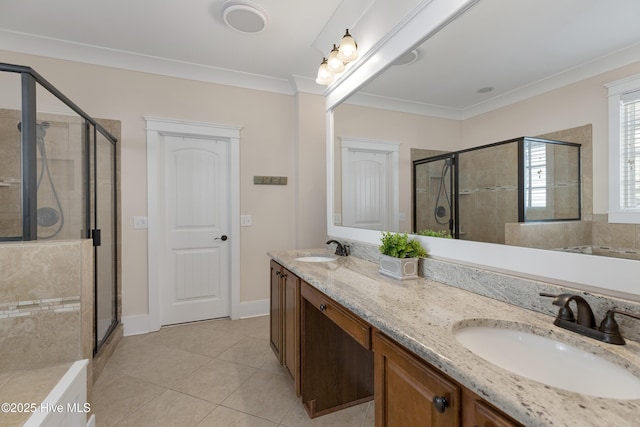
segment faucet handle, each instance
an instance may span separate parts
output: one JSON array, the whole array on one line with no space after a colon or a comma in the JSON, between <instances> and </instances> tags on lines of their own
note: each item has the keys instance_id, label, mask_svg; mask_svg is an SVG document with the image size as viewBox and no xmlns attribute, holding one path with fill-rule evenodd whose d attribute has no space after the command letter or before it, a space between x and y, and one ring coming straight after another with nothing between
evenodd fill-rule
<instances>
[{"instance_id":1,"label":"faucet handle","mask_svg":"<svg viewBox=\"0 0 640 427\"><path fill-rule=\"evenodd\" d=\"M571 322L575 322L575 317L573 312L570 307L566 305L558 303L558 298L566 294L556 295L542 292L538 295L545 297L549 297L554 298L553 305L561 305L556 318Z\"/></svg>"},{"instance_id":2,"label":"faucet handle","mask_svg":"<svg viewBox=\"0 0 640 427\"><path fill-rule=\"evenodd\" d=\"M614 313L615 313L623 315L634 318L640 320L640 316L630 313L614 309L612 309L607 312L607 316L611 313L612 318Z\"/></svg>"},{"instance_id":3,"label":"faucet handle","mask_svg":"<svg viewBox=\"0 0 640 427\"><path fill-rule=\"evenodd\" d=\"M599 330L603 333L605 338L604 341L609 343L623 345L626 343L620 332L618 324L614 317L615 313L628 316L640 320L640 316L619 310L612 309L607 311L605 318L602 321L600 325Z\"/></svg>"},{"instance_id":4,"label":"faucet handle","mask_svg":"<svg viewBox=\"0 0 640 427\"><path fill-rule=\"evenodd\" d=\"M550 297L555 298L559 296L559 295L552 294L543 292L541 292L540 291L539 296L546 297Z\"/></svg>"}]
</instances>

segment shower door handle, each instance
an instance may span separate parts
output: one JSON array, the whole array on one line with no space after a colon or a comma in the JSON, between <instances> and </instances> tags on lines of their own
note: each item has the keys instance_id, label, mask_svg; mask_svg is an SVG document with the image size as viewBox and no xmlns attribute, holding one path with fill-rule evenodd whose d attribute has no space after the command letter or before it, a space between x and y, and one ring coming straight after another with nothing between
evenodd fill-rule
<instances>
[{"instance_id":1,"label":"shower door handle","mask_svg":"<svg viewBox=\"0 0 640 427\"><path fill-rule=\"evenodd\" d=\"M220 240L225 241L229 238L225 235L220 236L222 237L217 237L213 239L215 240Z\"/></svg>"}]
</instances>

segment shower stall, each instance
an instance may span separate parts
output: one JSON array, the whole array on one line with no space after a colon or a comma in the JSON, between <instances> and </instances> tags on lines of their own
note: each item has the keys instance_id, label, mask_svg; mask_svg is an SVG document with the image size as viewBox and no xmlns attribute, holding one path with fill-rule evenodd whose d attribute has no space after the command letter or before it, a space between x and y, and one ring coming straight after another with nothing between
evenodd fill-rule
<instances>
[{"instance_id":1,"label":"shower stall","mask_svg":"<svg viewBox=\"0 0 640 427\"><path fill-rule=\"evenodd\" d=\"M73 239L92 239L94 248L94 283L95 287L94 354L117 325L117 246L117 139L108 130L82 110L34 70L29 67L0 63L0 223L0 242L25 241L51 241Z\"/></svg>"},{"instance_id":2,"label":"shower stall","mask_svg":"<svg viewBox=\"0 0 640 427\"><path fill-rule=\"evenodd\" d=\"M421 159L413 161L413 229L417 234L424 230L445 231L453 238L494 243L505 243L505 224L539 221L577 221L581 219L581 207L580 144L536 138L522 137L506 141Z\"/></svg>"}]
</instances>

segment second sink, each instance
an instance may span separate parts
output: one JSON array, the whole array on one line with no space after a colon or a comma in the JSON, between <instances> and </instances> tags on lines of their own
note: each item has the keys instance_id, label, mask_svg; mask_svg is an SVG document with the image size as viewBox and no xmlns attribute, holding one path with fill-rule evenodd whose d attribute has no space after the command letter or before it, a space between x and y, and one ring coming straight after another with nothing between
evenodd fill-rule
<instances>
[{"instance_id":1,"label":"second sink","mask_svg":"<svg viewBox=\"0 0 640 427\"><path fill-rule=\"evenodd\" d=\"M487 361L511 372L547 385L582 394L598 397L617 399L640 399L640 379L626 369L599 356L553 339L518 330L486 326L470 326L461 328L454 332L455 338L466 348Z\"/></svg>"},{"instance_id":2,"label":"second sink","mask_svg":"<svg viewBox=\"0 0 640 427\"><path fill-rule=\"evenodd\" d=\"M337 259L336 258L324 256L305 256L296 258L295 257L295 261L310 262L317 263L334 261Z\"/></svg>"}]
</instances>

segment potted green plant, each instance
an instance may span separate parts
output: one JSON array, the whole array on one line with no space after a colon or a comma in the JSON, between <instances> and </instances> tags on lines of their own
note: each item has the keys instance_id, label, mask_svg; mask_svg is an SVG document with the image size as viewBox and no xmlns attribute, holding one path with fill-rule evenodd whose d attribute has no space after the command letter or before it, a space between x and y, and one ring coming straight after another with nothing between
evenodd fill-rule
<instances>
[{"instance_id":1,"label":"potted green plant","mask_svg":"<svg viewBox=\"0 0 640 427\"><path fill-rule=\"evenodd\" d=\"M426 229L424 230L418 231L416 234L418 235L435 237L446 238L453 238L448 230L441 230L437 231L432 229Z\"/></svg>"},{"instance_id":2,"label":"potted green plant","mask_svg":"<svg viewBox=\"0 0 640 427\"><path fill-rule=\"evenodd\" d=\"M427 253L418 240L412 239L405 232L404 234L387 232L382 232L381 244L379 248L381 253L379 264L379 271L381 274L401 280L418 278L418 262L420 257L424 257Z\"/></svg>"}]
</instances>

